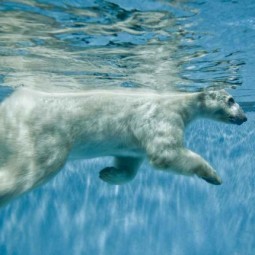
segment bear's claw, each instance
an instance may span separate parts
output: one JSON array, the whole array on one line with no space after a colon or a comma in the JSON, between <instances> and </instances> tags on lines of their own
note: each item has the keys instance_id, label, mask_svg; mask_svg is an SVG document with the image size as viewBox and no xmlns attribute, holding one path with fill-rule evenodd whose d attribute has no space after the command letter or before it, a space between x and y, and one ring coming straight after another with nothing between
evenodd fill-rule
<instances>
[{"instance_id":1,"label":"bear's claw","mask_svg":"<svg viewBox=\"0 0 255 255\"><path fill-rule=\"evenodd\" d=\"M206 177L201 177L202 179L211 184L216 185L221 185L222 183L222 181L220 177L216 175L215 177L210 176Z\"/></svg>"},{"instance_id":2,"label":"bear's claw","mask_svg":"<svg viewBox=\"0 0 255 255\"><path fill-rule=\"evenodd\" d=\"M123 183L124 181L125 183L125 175L123 175L122 171L121 171L114 167L107 167L103 169L102 169L99 174L99 178L108 183L114 185L118 185Z\"/></svg>"}]
</instances>

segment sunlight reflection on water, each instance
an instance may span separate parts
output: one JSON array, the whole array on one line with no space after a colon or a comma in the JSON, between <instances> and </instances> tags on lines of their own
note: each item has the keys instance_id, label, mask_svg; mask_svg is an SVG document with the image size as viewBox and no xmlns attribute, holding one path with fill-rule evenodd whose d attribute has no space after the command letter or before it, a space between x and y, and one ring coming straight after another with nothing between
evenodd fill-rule
<instances>
[{"instance_id":1,"label":"sunlight reflection on water","mask_svg":"<svg viewBox=\"0 0 255 255\"><path fill-rule=\"evenodd\" d=\"M66 1L63 5L54 4L50 1L24 1L20 4L4 1L1 5L2 12L0 17L1 29L0 39L1 43L0 58L1 73L4 77L3 85L15 87L21 85L47 90L79 89L98 88L114 88L120 86L143 87L161 90L167 90L180 89L184 90L197 89L210 85L216 86L239 85L241 81L238 71L244 63L235 51L227 54L217 47L206 48L196 43L210 38L210 32L197 33L192 29L197 23L191 19L200 12L195 6L182 5L176 1L171 5L166 2L157 3L153 11L153 1L149 3L150 9L144 11L133 9L124 9L116 4L102 1L98 4L90 2L81 7L76 1L72 4Z\"/></svg>"}]
</instances>

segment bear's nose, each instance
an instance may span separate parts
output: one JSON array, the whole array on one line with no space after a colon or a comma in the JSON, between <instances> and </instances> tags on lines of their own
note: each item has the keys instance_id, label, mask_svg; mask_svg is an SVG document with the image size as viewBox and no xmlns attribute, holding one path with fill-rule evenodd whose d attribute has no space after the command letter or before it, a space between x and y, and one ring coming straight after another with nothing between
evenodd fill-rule
<instances>
[{"instance_id":1,"label":"bear's nose","mask_svg":"<svg viewBox=\"0 0 255 255\"><path fill-rule=\"evenodd\" d=\"M247 121L247 117L246 116L243 118L243 122L246 122Z\"/></svg>"}]
</instances>

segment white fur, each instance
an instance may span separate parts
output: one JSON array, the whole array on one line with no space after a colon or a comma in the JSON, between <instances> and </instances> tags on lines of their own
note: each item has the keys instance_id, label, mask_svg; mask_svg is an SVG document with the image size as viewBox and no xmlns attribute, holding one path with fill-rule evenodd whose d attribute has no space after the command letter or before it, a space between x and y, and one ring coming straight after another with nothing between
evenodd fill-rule
<instances>
[{"instance_id":1,"label":"white fur","mask_svg":"<svg viewBox=\"0 0 255 255\"><path fill-rule=\"evenodd\" d=\"M44 183L62 168L67 159L80 159L107 156L115 156L115 167L107 168L100 172L100 178L112 184L122 184L134 178L143 159L147 157L155 168L187 175L195 174L213 184L219 184L222 182L212 167L198 155L183 147L183 136L186 125L195 118L203 116L229 122L227 115L234 114L232 119L242 115L241 109L231 109L224 100L230 96L225 92L214 92L216 96L211 93L171 94L134 90L104 91L100 90L81 93L49 93L20 89L15 92L0 105L0 203L4 203L15 197Z\"/></svg>"}]
</instances>

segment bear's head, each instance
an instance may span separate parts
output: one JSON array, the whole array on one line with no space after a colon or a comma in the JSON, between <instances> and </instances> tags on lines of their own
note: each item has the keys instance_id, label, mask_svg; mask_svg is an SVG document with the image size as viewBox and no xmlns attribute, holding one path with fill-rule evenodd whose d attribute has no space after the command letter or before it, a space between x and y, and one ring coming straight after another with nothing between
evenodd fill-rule
<instances>
[{"instance_id":1,"label":"bear's head","mask_svg":"<svg viewBox=\"0 0 255 255\"><path fill-rule=\"evenodd\" d=\"M241 107L237 104L231 95L229 94L224 90L221 90L217 91L210 91L202 92L200 97L202 102L201 106L205 115L205 117L207 117L220 121L227 123L240 125L244 122L247 121L247 117L246 117L244 112Z\"/></svg>"}]
</instances>

